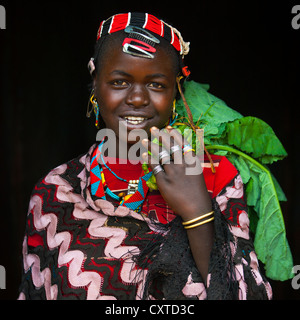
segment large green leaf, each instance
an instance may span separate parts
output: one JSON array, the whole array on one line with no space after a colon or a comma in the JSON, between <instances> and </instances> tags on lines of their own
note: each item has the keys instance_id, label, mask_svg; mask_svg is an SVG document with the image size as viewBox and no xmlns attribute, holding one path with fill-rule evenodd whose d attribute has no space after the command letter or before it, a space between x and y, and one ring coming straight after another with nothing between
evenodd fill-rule
<instances>
[{"instance_id":1,"label":"large green leaf","mask_svg":"<svg viewBox=\"0 0 300 320\"><path fill-rule=\"evenodd\" d=\"M208 146L207 149L223 150L228 151L227 157L235 166L239 171L246 186L247 200L247 205L249 206L250 228L255 234L254 244L256 252L260 260L265 264L266 274L269 278L283 281L293 277L292 271L293 261L288 242L286 238L285 226L280 206L279 199L284 200L285 197L280 187L267 168L249 156L231 147L225 146Z\"/></svg>"},{"instance_id":2,"label":"large green leaf","mask_svg":"<svg viewBox=\"0 0 300 320\"><path fill-rule=\"evenodd\" d=\"M287 156L287 154L284 148L279 140L276 136L272 128L266 123L260 119L253 117L244 117L237 120L228 123L226 130L227 135L226 137L228 145L232 145L245 152L251 155L262 163L271 163L274 161L280 160Z\"/></svg>"},{"instance_id":3,"label":"large green leaf","mask_svg":"<svg viewBox=\"0 0 300 320\"><path fill-rule=\"evenodd\" d=\"M185 97L193 115L194 123L198 125L205 130L205 139L209 139L213 137L220 137L226 128L226 123L241 118L241 114L227 106L225 102L208 92L209 86L192 81L187 81L184 85L185 92L184 93ZM187 118L187 113L182 100L176 101L176 110L181 118Z\"/></svg>"},{"instance_id":4,"label":"large green leaf","mask_svg":"<svg viewBox=\"0 0 300 320\"><path fill-rule=\"evenodd\" d=\"M225 102L209 93L209 86L190 81L185 83L185 97L193 115L194 123L204 129L204 141L207 149L215 153L226 156L238 168L245 186L247 203L249 210L250 228L255 234L254 243L255 249L259 259L265 264L266 275L272 279L284 281L292 277L292 271L293 261L286 235L284 221L279 201L285 201L286 197L280 186L265 164L270 164L287 156L286 151L270 126L260 119L253 117L244 117L239 113L228 107ZM176 107L181 123L176 127L182 132L189 126L183 102L181 100L176 103ZM194 144L196 140L195 135L188 140Z\"/></svg>"}]
</instances>

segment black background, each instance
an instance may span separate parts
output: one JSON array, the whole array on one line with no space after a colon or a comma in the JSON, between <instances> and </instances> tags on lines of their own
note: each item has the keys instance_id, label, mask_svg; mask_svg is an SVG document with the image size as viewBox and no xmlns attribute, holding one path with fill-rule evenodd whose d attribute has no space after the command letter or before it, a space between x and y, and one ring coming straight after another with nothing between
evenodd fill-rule
<instances>
[{"instance_id":1,"label":"black background","mask_svg":"<svg viewBox=\"0 0 300 320\"><path fill-rule=\"evenodd\" d=\"M7 289L0 291L0 299L17 299L21 273L21 249L24 232L24 225L30 194L36 181L53 168L85 152L95 141L96 133L93 120L85 118L90 79L86 66L92 54L98 27L101 21L116 13L132 11L144 11L159 16L180 30L185 40L191 42L191 51L186 61L192 72L191 79L210 84L210 92L225 101L229 106L243 114L259 117L270 124L290 155L287 159L272 165L271 169L286 193L288 201L282 205L288 238L294 258L294 265L300 264L300 217L298 199L300 194L298 162L299 152L299 99L300 29L293 30L291 23L293 17L291 10L297 1L214 1L210 0L170 2L139 1L137 5L129 1L71 1L0 1L6 9L7 30L0 30L0 58L1 156L0 265L5 266L7 274ZM300 291L292 289L290 281L283 282L271 281L275 299L299 299Z\"/></svg>"}]
</instances>

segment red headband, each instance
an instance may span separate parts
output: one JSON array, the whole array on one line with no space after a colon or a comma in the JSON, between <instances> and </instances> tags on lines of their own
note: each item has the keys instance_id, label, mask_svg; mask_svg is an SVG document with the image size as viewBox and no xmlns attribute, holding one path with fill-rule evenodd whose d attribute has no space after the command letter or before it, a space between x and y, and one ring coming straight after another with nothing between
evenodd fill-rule
<instances>
[{"instance_id":1,"label":"red headband","mask_svg":"<svg viewBox=\"0 0 300 320\"><path fill-rule=\"evenodd\" d=\"M178 37L177 33L178 31L161 20L150 14L146 13L138 13L134 12L132 13L116 14L108 19L101 22L97 35L97 40L104 36L124 29L129 26L133 26L142 28L152 32L162 37L168 41L181 55L187 54L186 49L187 48L183 48L183 40Z\"/></svg>"},{"instance_id":2,"label":"red headband","mask_svg":"<svg viewBox=\"0 0 300 320\"><path fill-rule=\"evenodd\" d=\"M100 26L97 33L97 41L102 37L118 31L124 30L129 27L137 27L151 32L160 36L168 41L175 49L181 55L182 59L189 53L189 44L183 40L179 31L173 27L165 23L165 22L150 14L146 13L128 12L130 13L117 14L101 22ZM128 38L124 39L123 48L124 52L136 55L141 55L147 58L153 58L152 53L156 51L154 48L155 44L150 41L156 38L151 36L146 40L145 35L141 35L144 37L140 43L138 37L131 37L132 33L130 33ZM94 58L91 58L88 65L91 76L95 69ZM182 72L185 77L189 77L190 73L187 67L183 67ZM156 39L158 44L160 42Z\"/></svg>"}]
</instances>

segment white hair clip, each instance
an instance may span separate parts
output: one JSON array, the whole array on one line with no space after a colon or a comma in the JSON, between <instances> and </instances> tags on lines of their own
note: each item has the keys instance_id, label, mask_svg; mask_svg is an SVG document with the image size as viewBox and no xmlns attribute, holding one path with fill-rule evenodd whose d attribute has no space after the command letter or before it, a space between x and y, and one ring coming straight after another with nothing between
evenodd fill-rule
<instances>
[{"instance_id":1,"label":"white hair clip","mask_svg":"<svg viewBox=\"0 0 300 320\"><path fill-rule=\"evenodd\" d=\"M91 76L95 70L94 58L91 58L88 64L88 69L90 73Z\"/></svg>"},{"instance_id":2,"label":"white hair clip","mask_svg":"<svg viewBox=\"0 0 300 320\"><path fill-rule=\"evenodd\" d=\"M155 37L149 32L141 28L133 26L129 26L125 28L125 32L129 34L127 38L124 39L123 46L123 52L130 54L134 56L142 57L147 58L154 58L153 52L154 53L156 52L155 45L160 43L160 40Z\"/></svg>"}]
</instances>

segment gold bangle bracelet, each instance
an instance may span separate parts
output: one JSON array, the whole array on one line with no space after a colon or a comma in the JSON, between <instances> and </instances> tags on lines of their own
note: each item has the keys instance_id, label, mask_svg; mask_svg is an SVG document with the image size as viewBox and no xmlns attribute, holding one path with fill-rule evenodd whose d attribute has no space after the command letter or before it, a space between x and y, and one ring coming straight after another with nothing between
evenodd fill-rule
<instances>
[{"instance_id":1,"label":"gold bangle bracelet","mask_svg":"<svg viewBox=\"0 0 300 320\"><path fill-rule=\"evenodd\" d=\"M195 224L188 226L183 227L186 229L191 229L202 225L210 222L214 220L214 217L211 218L206 220Z\"/></svg>"},{"instance_id":2,"label":"gold bangle bracelet","mask_svg":"<svg viewBox=\"0 0 300 320\"><path fill-rule=\"evenodd\" d=\"M184 222L182 222L182 225L188 225L203 219L215 213L213 212L215 211L212 211L208 213L194 219Z\"/></svg>"}]
</instances>

